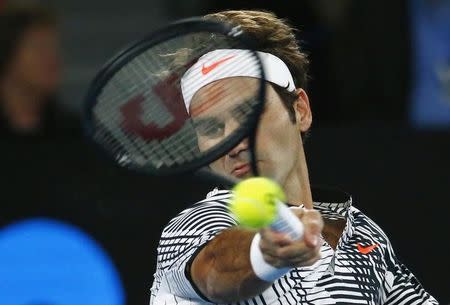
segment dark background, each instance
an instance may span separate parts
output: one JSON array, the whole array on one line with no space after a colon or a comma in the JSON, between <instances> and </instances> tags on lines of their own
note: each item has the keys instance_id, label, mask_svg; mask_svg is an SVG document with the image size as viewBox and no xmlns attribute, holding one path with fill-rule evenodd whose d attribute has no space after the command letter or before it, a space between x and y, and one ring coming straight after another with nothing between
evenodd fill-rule
<instances>
[{"instance_id":1,"label":"dark background","mask_svg":"<svg viewBox=\"0 0 450 305\"><path fill-rule=\"evenodd\" d=\"M336 185L352 194L355 205L379 224L389 236L399 257L412 270L428 291L444 304L450 303L448 248L450 228L448 220L450 199L450 128L446 126L429 128L413 125L409 119L410 97L414 84L409 1L342 1L346 8L336 8L330 12L318 7L322 1L291 1L280 4L272 1L263 7L256 1L230 1L213 5L213 1L132 1L99 1L84 4L74 1L53 2L62 15L67 67L63 104L75 114L79 115L83 91L98 67L121 46L153 29L177 18L198 15L224 8L263 8L272 10L301 29L299 36L311 58L311 80L309 90L314 116L312 132L305 145L312 184ZM205 196L211 185L204 181L196 181L188 176L153 178L125 171L103 159L84 138L81 130L69 133L63 131L44 139L3 139L0 144L1 184L0 225L4 226L18 220L38 216L55 218L74 224L90 233L110 254L118 268L126 290L128 304L147 304L156 260L156 246L162 228L178 211Z\"/></svg>"}]
</instances>

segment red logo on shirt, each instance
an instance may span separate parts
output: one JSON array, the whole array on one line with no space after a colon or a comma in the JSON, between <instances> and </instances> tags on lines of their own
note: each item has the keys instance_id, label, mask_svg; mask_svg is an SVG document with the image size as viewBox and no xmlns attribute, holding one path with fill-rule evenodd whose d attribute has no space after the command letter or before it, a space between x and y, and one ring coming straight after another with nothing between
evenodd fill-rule
<instances>
[{"instance_id":1,"label":"red logo on shirt","mask_svg":"<svg viewBox=\"0 0 450 305\"><path fill-rule=\"evenodd\" d=\"M359 243L358 242L357 247L358 251L363 254L367 254L371 252L377 247L379 246L379 243L367 246L363 246Z\"/></svg>"}]
</instances>

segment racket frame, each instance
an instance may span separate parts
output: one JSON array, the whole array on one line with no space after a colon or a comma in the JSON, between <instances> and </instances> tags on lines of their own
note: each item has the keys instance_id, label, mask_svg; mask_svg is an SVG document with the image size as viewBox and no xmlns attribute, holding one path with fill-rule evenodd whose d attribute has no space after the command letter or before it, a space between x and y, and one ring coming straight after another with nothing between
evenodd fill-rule
<instances>
[{"instance_id":1,"label":"racket frame","mask_svg":"<svg viewBox=\"0 0 450 305\"><path fill-rule=\"evenodd\" d=\"M174 22L160 29L129 45L120 51L103 66L91 82L84 99L83 117L83 125L87 138L104 154L116 164L140 173L158 176L164 176L189 172L198 170L198 174L209 179L215 179L224 184L232 185L236 183L235 179L216 174L204 167L223 156L245 138L249 140L250 163L253 173L256 177L258 173L256 161L256 135L260 116L264 108L266 94L264 71L260 57L256 52L257 42L246 34L237 26L233 26L227 23L205 19L201 17L191 17ZM222 34L237 40L237 47L252 51L261 66L261 77L257 95L259 100L254 107L254 111L249 117L245 124L241 126L222 143L209 151L202 157L175 167L158 168L151 166L142 167L118 162L118 155L103 147L94 138L96 132L93 111L98 97L109 80L121 69L138 56L153 46L165 41L194 32L208 32Z\"/></svg>"}]
</instances>

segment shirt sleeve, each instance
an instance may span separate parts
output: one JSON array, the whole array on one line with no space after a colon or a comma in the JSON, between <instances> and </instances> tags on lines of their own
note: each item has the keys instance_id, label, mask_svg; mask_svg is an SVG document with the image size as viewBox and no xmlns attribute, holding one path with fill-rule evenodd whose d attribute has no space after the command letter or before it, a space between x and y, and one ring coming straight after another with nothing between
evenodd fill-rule
<instances>
[{"instance_id":1,"label":"shirt sleeve","mask_svg":"<svg viewBox=\"0 0 450 305\"><path fill-rule=\"evenodd\" d=\"M158 290L163 290L168 294L187 299L199 299L203 301L208 301L201 293L192 281L189 272L189 267L196 255L207 243L224 230L236 225L236 221L229 212L226 204L220 202L211 201L199 204L181 214L170 222L163 231L158 249L158 261L157 272L154 277L159 280L161 284Z\"/></svg>"},{"instance_id":2,"label":"shirt sleeve","mask_svg":"<svg viewBox=\"0 0 450 305\"><path fill-rule=\"evenodd\" d=\"M392 246L389 242L386 253L386 259L387 267L386 278L384 284L384 288L386 296L386 302L383 304L402 304L409 305L415 304L419 305L438 304L435 298L425 291L420 282L404 264L399 261L393 250Z\"/></svg>"}]
</instances>

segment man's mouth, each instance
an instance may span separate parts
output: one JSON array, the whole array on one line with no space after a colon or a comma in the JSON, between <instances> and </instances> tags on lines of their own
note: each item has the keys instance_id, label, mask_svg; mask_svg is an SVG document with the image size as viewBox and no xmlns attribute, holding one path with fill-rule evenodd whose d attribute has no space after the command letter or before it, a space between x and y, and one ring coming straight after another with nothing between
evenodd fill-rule
<instances>
[{"instance_id":1,"label":"man's mouth","mask_svg":"<svg viewBox=\"0 0 450 305\"><path fill-rule=\"evenodd\" d=\"M251 169L250 164L246 163L245 164L241 164L237 166L236 165L231 173L232 175L237 177L241 177L245 175L249 172L251 171Z\"/></svg>"}]
</instances>

